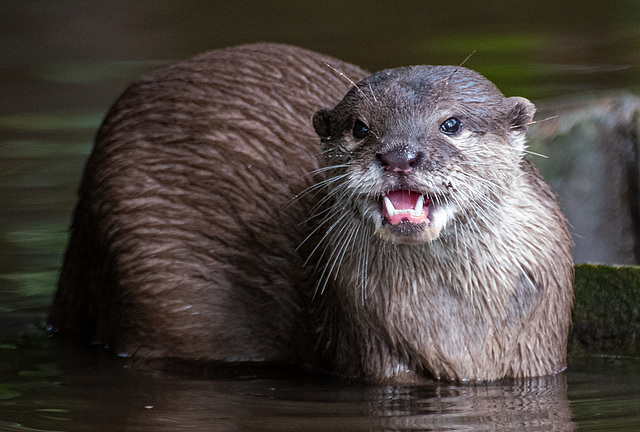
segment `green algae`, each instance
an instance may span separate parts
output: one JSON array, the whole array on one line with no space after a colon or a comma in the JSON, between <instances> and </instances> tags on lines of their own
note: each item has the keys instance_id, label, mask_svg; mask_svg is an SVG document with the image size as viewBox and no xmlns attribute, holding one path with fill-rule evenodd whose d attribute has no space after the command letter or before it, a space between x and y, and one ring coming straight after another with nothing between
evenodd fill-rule
<instances>
[{"instance_id":1,"label":"green algae","mask_svg":"<svg viewBox=\"0 0 640 432\"><path fill-rule=\"evenodd\" d=\"M570 336L570 353L613 355L640 355L640 266L614 266L582 264L575 266L575 299L573 311L573 326Z\"/></svg>"}]
</instances>

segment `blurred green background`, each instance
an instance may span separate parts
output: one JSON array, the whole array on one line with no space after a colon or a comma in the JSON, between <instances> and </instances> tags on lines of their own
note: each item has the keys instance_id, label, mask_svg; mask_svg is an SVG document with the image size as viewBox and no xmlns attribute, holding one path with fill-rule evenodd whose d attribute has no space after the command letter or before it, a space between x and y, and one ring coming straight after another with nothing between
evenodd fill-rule
<instances>
[{"instance_id":1,"label":"blurred green background","mask_svg":"<svg viewBox=\"0 0 640 432\"><path fill-rule=\"evenodd\" d=\"M7 331L45 313L54 285L67 235L67 230L84 161L91 148L91 140L106 110L128 83L160 65L210 49L256 41L286 42L323 52L374 70L411 64L459 64L473 53L465 65L489 77L508 95L518 95L537 100L602 92L619 89L638 90L640 78L640 2L630 0L617 2L583 1L472 2L462 1L276 1L77 1L56 2L38 0L3 2L0 6L0 257L0 316Z\"/></svg>"}]
</instances>

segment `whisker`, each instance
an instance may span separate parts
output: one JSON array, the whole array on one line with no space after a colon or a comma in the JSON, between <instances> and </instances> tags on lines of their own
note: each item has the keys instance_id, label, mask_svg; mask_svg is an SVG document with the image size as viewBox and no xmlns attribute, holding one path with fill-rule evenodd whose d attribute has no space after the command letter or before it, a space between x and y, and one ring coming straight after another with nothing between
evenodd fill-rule
<instances>
[{"instance_id":1,"label":"whisker","mask_svg":"<svg viewBox=\"0 0 640 432\"><path fill-rule=\"evenodd\" d=\"M471 52L458 66L461 67L478 51L476 50L475 50Z\"/></svg>"},{"instance_id":2,"label":"whisker","mask_svg":"<svg viewBox=\"0 0 640 432\"><path fill-rule=\"evenodd\" d=\"M339 76L346 79L349 83L359 91L361 91L357 86L355 82L343 72L339 70L330 64L325 62L324 64L332 70Z\"/></svg>"},{"instance_id":3,"label":"whisker","mask_svg":"<svg viewBox=\"0 0 640 432\"><path fill-rule=\"evenodd\" d=\"M526 148L524 151L527 155L528 154L540 157L547 159L549 158L549 156L542 154L527 150Z\"/></svg>"}]
</instances>

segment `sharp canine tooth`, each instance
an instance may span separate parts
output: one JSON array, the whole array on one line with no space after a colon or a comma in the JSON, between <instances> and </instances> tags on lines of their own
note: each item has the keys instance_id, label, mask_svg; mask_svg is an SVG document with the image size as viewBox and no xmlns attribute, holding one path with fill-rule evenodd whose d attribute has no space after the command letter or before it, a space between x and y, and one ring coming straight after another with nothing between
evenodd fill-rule
<instances>
[{"instance_id":1,"label":"sharp canine tooth","mask_svg":"<svg viewBox=\"0 0 640 432\"><path fill-rule=\"evenodd\" d=\"M420 195L416 202L414 210L416 215L420 215L423 213L424 201L424 195Z\"/></svg>"},{"instance_id":2,"label":"sharp canine tooth","mask_svg":"<svg viewBox=\"0 0 640 432\"><path fill-rule=\"evenodd\" d=\"M389 217L393 217L394 216L396 211L390 199L386 196L383 199L384 205Z\"/></svg>"}]
</instances>

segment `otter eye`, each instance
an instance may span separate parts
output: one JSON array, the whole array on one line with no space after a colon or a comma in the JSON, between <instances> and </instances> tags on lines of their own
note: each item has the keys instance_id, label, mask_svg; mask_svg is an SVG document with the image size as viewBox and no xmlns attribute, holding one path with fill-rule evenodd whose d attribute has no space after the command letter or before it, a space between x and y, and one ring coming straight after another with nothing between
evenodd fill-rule
<instances>
[{"instance_id":1,"label":"otter eye","mask_svg":"<svg viewBox=\"0 0 640 432\"><path fill-rule=\"evenodd\" d=\"M369 127L363 122L359 120L356 120L353 127L352 132L353 137L358 140L364 139L364 138L368 136L369 132Z\"/></svg>"},{"instance_id":2,"label":"otter eye","mask_svg":"<svg viewBox=\"0 0 640 432\"><path fill-rule=\"evenodd\" d=\"M462 125L460 121L456 118L452 117L443 122L440 126L440 131L448 135L453 135L457 134L460 130Z\"/></svg>"}]
</instances>

